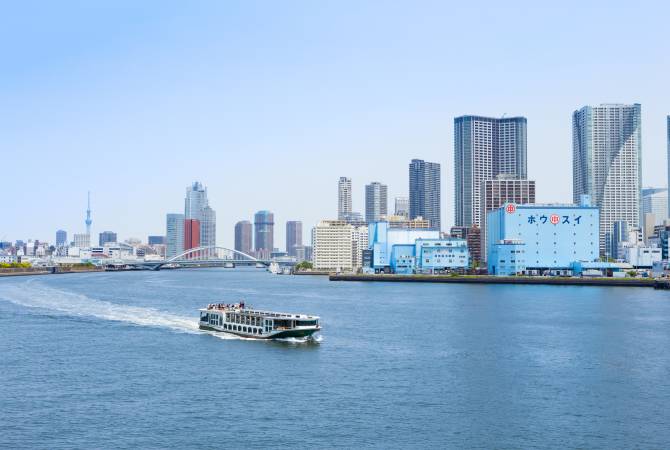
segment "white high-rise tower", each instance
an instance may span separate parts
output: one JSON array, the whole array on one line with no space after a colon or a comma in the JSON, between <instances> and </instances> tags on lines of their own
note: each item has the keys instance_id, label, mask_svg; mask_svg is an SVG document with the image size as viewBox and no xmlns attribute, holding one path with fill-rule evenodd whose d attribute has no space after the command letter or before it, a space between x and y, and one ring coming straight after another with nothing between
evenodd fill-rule
<instances>
[{"instance_id":1,"label":"white high-rise tower","mask_svg":"<svg viewBox=\"0 0 670 450\"><path fill-rule=\"evenodd\" d=\"M352 182L350 178L346 177L340 177L338 184L338 220L347 220L351 216L352 212Z\"/></svg>"},{"instance_id":2,"label":"white high-rise tower","mask_svg":"<svg viewBox=\"0 0 670 450\"><path fill-rule=\"evenodd\" d=\"M625 221L629 228L638 228L641 222L641 105L604 104L599 106L586 106L573 113L573 201L578 204L582 194L590 195L593 205L600 207L600 255L610 257L615 222Z\"/></svg>"}]
</instances>

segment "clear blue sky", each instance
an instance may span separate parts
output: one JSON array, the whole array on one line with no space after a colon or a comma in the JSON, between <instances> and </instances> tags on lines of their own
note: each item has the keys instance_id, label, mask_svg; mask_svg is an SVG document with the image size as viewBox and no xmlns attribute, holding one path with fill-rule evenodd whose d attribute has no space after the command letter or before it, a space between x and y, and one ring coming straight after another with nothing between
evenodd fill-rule
<instances>
[{"instance_id":1,"label":"clear blue sky","mask_svg":"<svg viewBox=\"0 0 670 450\"><path fill-rule=\"evenodd\" d=\"M529 177L538 181L538 202L567 202L571 200L571 113L585 104L640 102L643 109L643 185L666 186L666 116L670 111L668 33L668 2L551 2L471 2L311 1L242 1L199 2L117 1L4 2L0 16L0 149L3 187L0 239L55 239L55 230L63 227L70 234L84 231L86 190L93 192L93 231L116 230L121 239L165 233L165 213L183 211L184 188L196 179L209 187L210 202L218 216L218 242L232 246L234 223L263 208L276 212L275 241L283 247L285 220L304 220L306 233L320 219L336 216L338 176L351 176L354 184L354 209L362 211L364 183L377 180L389 184L389 198L407 194L407 166L411 158L421 158L443 164L443 225L453 224L453 117L466 114L527 116Z\"/></svg>"}]
</instances>

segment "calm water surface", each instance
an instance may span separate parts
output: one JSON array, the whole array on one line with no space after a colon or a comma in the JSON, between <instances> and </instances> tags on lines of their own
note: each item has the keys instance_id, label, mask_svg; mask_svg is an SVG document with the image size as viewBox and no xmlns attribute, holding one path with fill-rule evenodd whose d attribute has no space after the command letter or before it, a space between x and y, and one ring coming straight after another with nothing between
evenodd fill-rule
<instances>
[{"instance_id":1,"label":"calm water surface","mask_svg":"<svg viewBox=\"0 0 670 450\"><path fill-rule=\"evenodd\" d=\"M387 283L332 283L321 277L274 276L258 270L199 269L175 271L86 274L0 279L0 448L245 448L310 447L446 448L670 448L670 294L652 289L531 286L471 286ZM211 302L233 302L242 298L255 307L321 315L324 329L318 344L265 342L219 337L197 331L197 308Z\"/></svg>"}]
</instances>

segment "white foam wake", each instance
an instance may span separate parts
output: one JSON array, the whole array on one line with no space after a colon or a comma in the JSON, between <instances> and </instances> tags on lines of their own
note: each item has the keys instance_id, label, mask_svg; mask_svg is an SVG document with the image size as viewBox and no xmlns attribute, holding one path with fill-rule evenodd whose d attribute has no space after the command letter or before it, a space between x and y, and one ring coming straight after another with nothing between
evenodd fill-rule
<instances>
[{"instance_id":1,"label":"white foam wake","mask_svg":"<svg viewBox=\"0 0 670 450\"><path fill-rule=\"evenodd\" d=\"M191 333L199 333L198 324L196 318L174 315L157 309L119 304L93 298L84 295L52 288L35 282L28 282L4 287L0 292L0 298L21 306L35 308L54 313L77 317L92 317L106 320L130 323L136 325L168 328L177 331Z\"/></svg>"}]
</instances>

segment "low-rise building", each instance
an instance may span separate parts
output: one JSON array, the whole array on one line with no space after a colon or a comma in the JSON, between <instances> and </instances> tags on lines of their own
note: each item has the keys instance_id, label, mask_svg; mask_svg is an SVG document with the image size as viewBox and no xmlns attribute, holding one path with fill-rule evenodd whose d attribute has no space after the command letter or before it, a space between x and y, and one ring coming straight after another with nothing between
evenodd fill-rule
<instances>
[{"instance_id":1,"label":"low-rise building","mask_svg":"<svg viewBox=\"0 0 670 450\"><path fill-rule=\"evenodd\" d=\"M635 246L623 247L624 261L637 269L651 269L655 263L661 262L662 258L662 250L658 247Z\"/></svg>"}]
</instances>

